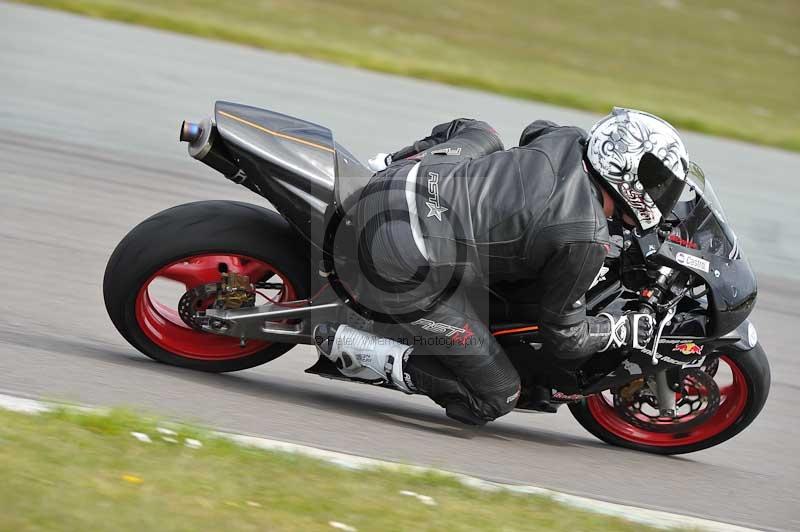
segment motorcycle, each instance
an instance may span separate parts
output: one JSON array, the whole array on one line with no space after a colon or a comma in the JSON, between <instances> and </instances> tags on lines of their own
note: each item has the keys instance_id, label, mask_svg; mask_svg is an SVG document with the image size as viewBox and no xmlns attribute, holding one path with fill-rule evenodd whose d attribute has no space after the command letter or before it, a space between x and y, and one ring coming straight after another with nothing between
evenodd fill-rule
<instances>
[{"instance_id":1,"label":"motorcycle","mask_svg":"<svg viewBox=\"0 0 800 532\"><path fill-rule=\"evenodd\" d=\"M271 361L300 344L314 345L313 328L321 322L343 323L378 334L396 318L364 305L346 278L358 267L354 263L352 209L372 173L322 126L271 111L219 101L212 116L199 123L184 122L179 133L191 156L270 201L275 210L234 201L203 201L176 206L152 216L130 231L111 254L104 277L104 299L110 318L123 337L145 355L163 363L209 372L238 371ZM710 183L699 166L692 164L679 198L656 185L652 192L671 213L656 227L646 231L619 229L615 237L623 252L609 257L586 296L588 313L638 311L650 313L656 325L653 343L638 350L612 350L596 354L577 368L562 367L536 352L543 347L536 322L514 319L525 314L512 301L513 284L490 286L491 330L519 372L523 388L516 409L552 413L565 403L580 425L600 439L614 445L659 454L681 454L706 449L730 439L752 423L766 402L770 385L770 365L748 316L756 303L756 278L738 243ZM330 378L348 380L326 357L305 371ZM554 384L548 398L534 392L543 376Z\"/></svg>"}]
</instances>

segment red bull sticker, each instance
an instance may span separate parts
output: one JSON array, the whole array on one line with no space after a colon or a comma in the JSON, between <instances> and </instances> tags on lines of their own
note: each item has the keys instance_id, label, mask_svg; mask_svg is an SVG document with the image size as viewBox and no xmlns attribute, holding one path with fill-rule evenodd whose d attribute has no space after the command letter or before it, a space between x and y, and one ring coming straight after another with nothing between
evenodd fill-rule
<instances>
[{"instance_id":1,"label":"red bull sticker","mask_svg":"<svg viewBox=\"0 0 800 532\"><path fill-rule=\"evenodd\" d=\"M698 355L702 354L703 346L692 342L687 343L680 343L675 345L672 351L683 353L681 354L688 355L696 354Z\"/></svg>"}]
</instances>

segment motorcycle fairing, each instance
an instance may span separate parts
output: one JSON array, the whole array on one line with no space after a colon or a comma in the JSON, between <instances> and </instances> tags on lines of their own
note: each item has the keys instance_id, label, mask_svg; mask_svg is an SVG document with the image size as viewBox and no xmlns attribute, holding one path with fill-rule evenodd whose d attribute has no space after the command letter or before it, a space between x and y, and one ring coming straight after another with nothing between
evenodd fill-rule
<instances>
[{"instance_id":1,"label":"motorcycle fairing","mask_svg":"<svg viewBox=\"0 0 800 532\"><path fill-rule=\"evenodd\" d=\"M736 329L749 315L754 308L757 295L757 285L755 276L748 261L743 258L731 259L689 248L666 241L650 259L674 268L689 270L693 274L703 279L709 288L709 315L710 321L707 336L720 337Z\"/></svg>"},{"instance_id":2,"label":"motorcycle fairing","mask_svg":"<svg viewBox=\"0 0 800 532\"><path fill-rule=\"evenodd\" d=\"M342 146L336 143L336 161L335 198L336 206L342 209L348 216L352 214L361 192L373 176L373 172L366 167L354 156Z\"/></svg>"},{"instance_id":3,"label":"motorcycle fairing","mask_svg":"<svg viewBox=\"0 0 800 532\"><path fill-rule=\"evenodd\" d=\"M328 207L332 202L336 169L336 147L331 130L322 126L283 114L244 105L218 101L215 106L215 120L218 131L248 178L267 199L312 243L320 242Z\"/></svg>"},{"instance_id":4,"label":"motorcycle fairing","mask_svg":"<svg viewBox=\"0 0 800 532\"><path fill-rule=\"evenodd\" d=\"M677 223L657 251L650 251L655 242L648 242L647 251L642 248L647 260L691 273L704 281L709 290L709 323L707 336L720 337L736 329L749 315L755 304L757 293L757 280L748 261L743 255L736 236L723 212L720 201L702 169L695 163L690 162L682 197L677 201L673 201L675 196L672 190L664 192L671 204L671 216Z\"/></svg>"},{"instance_id":5,"label":"motorcycle fairing","mask_svg":"<svg viewBox=\"0 0 800 532\"><path fill-rule=\"evenodd\" d=\"M324 238L325 229L331 217L331 206L336 204L348 210L373 173L345 148L336 142L330 129L301 119L262 109L218 100L215 106L215 119L217 130L257 191L271 202L314 247L319 248Z\"/></svg>"}]
</instances>

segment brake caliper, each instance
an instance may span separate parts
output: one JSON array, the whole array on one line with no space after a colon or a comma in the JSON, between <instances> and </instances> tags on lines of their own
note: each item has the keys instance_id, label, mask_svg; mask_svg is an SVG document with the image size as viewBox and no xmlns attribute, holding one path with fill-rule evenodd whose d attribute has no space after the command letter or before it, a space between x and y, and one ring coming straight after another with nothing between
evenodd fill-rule
<instances>
[{"instance_id":1,"label":"brake caliper","mask_svg":"<svg viewBox=\"0 0 800 532\"><path fill-rule=\"evenodd\" d=\"M255 306L255 298L256 294L255 287L251 284L248 276L229 272L221 272L221 282L205 284L195 287L188 291L181 297L178 308L180 317L184 323L196 330L203 330L202 325L205 309L212 308L223 310L237 309Z\"/></svg>"},{"instance_id":2,"label":"brake caliper","mask_svg":"<svg viewBox=\"0 0 800 532\"><path fill-rule=\"evenodd\" d=\"M617 394L625 403L630 403L645 385L645 378L638 378L620 387Z\"/></svg>"},{"instance_id":3,"label":"brake caliper","mask_svg":"<svg viewBox=\"0 0 800 532\"><path fill-rule=\"evenodd\" d=\"M222 273L222 281L218 285L214 307L215 308L228 310L254 306L256 293L254 287L250 282L249 277L245 275L240 275L230 272Z\"/></svg>"}]
</instances>

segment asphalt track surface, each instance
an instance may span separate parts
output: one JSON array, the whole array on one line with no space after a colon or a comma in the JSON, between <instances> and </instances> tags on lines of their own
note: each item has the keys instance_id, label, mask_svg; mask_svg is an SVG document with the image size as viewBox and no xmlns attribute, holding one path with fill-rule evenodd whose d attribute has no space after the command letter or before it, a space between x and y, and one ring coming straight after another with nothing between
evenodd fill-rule
<instances>
[{"instance_id":1,"label":"asphalt track surface","mask_svg":"<svg viewBox=\"0 0 800 532\"><path fill-rule=\"evenodd\" d=\"M573 421L566 408L556 415L513 413L477 432L465 429L445 417L429 400L353 384L332 382L302 373L316 356L304 346L265 366L235 374L211 375L172 368L150 361L124 342L106 317L100 288L105 262L117 242L140 220L166 207L199 199L237 199L266 205L265 201L189 158L175 137L181 120L209 115L216 99L239 101L307 118L331 127L341 142L363 158L377 151L387 151L427 132L432 124L467 115L491 121L511 146L526 123L538 117L589 126L594 115L427 83L343 68L298 58L0 2L0 382L0 392L101 405L131 405L232 430L368 456L440 467L500 481L533 484L576 494L769 529L800 529L797 489L800 476L800 434L796 414L799 374L793 335L798 325L797 225L800 155L690 134L686 136L691 153L715 179L716 188L760 276L761 294L753 318L773 366L773 389L764 411L750 428L731 441L710 450L670 459L613 448L597 441Z\"/></svg>"}]
</instances>

